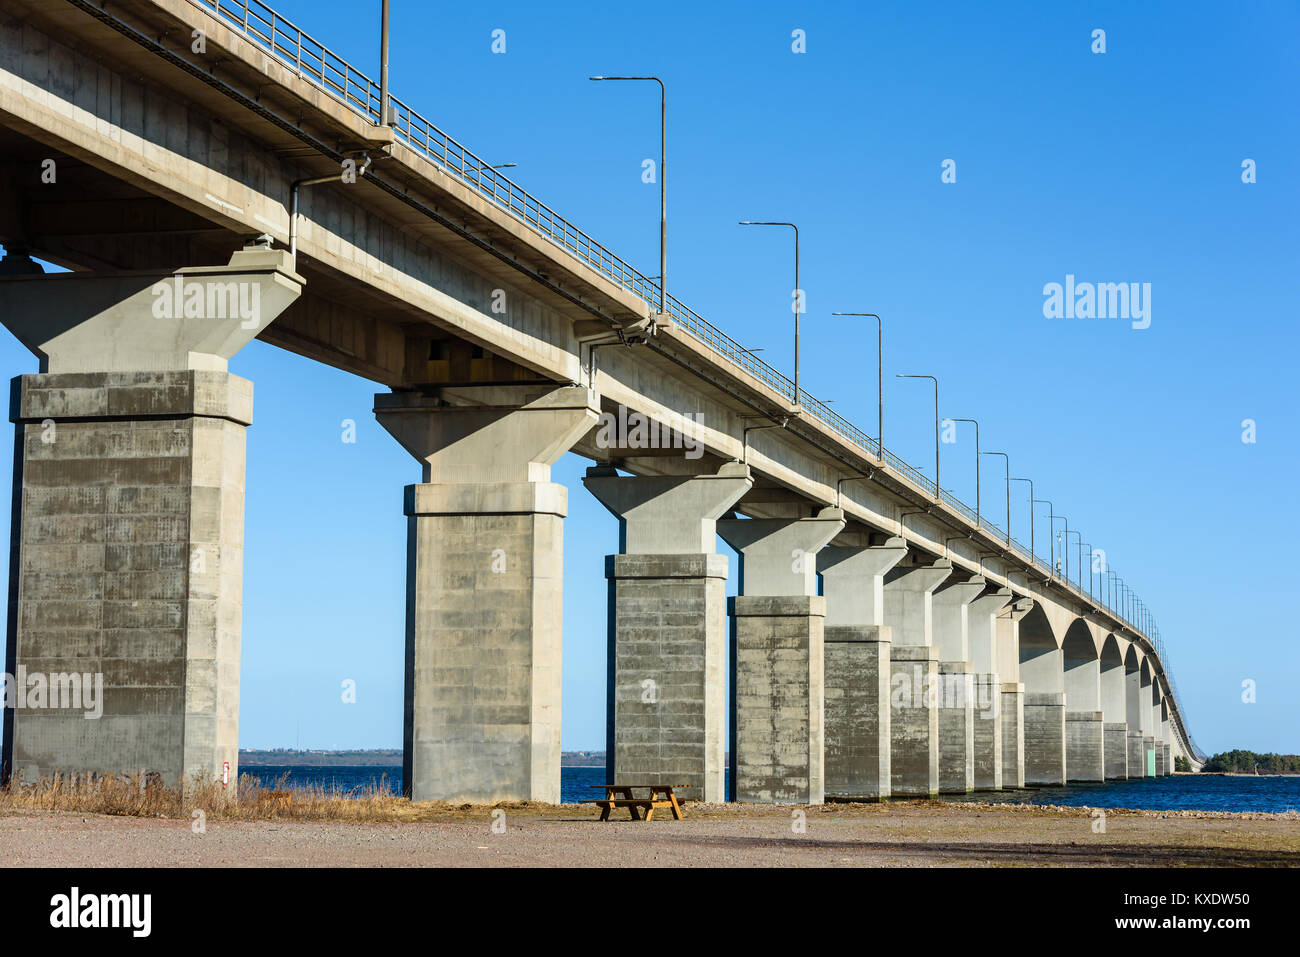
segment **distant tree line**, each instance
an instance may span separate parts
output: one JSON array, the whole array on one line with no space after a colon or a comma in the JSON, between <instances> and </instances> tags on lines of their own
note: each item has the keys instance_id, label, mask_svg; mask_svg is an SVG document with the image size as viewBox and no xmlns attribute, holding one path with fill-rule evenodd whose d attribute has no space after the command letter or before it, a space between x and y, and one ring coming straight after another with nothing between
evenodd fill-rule
<instances>
[{"instance_id":1,"label":"distant tree line","mask_svg":"<svg viewBox=\"0 0 1300 957\"><path fill-rule=\"evenodd\" d=\"M1235 773L1291 774L1300 774L1300 755L1284 755L1272 753L1260 754L1246 750L1233 750L1212 755L1205 764L1202 770L1206 772Z\"/></svg>"},{"instance_id":2,"label":"distant tree line","mask_svg":"<svg viewBox=\"0 0 1300 957\"><path fill-rule=\"evenodd\" d=\"M1179 755L1174 757L1174 768L1175 772L1191 772L1190 764L1186 757Z\"/></svg>"}]
</instances>

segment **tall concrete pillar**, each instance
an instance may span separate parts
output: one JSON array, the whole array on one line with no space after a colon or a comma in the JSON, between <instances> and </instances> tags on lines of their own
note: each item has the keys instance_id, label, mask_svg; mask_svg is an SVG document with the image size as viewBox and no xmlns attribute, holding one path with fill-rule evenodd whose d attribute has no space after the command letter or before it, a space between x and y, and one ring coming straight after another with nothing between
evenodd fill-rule
<instances>
[{"instance_id":1,"label":"tall concrete pillar","mask_svg":"<svg viewBox=\"0 0 1300 957\"><path fill-rule=\"evenodd\" d=\"M1066 712L1066 773L1068 781L1099 782L1104 781L1105 732L1103 712L1101 706L1101 683L1100 660L1085 626L1080 623L1070 629L1063 647Z\"/></svg>"},{"instance_id":2,"label":"tall concrete pillar","mask_svg":"<svg viewBox=\"0 0 1300 957\"><path fill-rule=\"evenodd\" d=\"M940 691L939 698L939 785L941 793L965 793L974 789L974 757L975 677L969 647L969 606L986 589L987 581L981 576L955 573L940 584L932 591L933 637L939 656Z\"/></svg>"},{"instance_id":3,"label":"tall concrete pillar","mask_svg":"<svg viewBox=\"0 0 1300 957\"><path fill-rule=\"evenodd\" d=\"M1005 607L996 615L994 622L1001 693L1000 702L1002 753L1002 788L1022 789L1025 785L1025 752L1024 717L1025 685L1019 679L1019 622L1035 607L1032 599L1022 598Z\"/></svg>"},{"instance_id":4,"label":"tall concrete pillar","mask_svg":"<svg viewBox=\"0 0 1300 957\"><path fill-rule=\"evenodd\" d=\"M1169 724L1169 700L1165 699L1160 702L1161 730L1161 747L1165 755L1165 775L1174 774L1174 760L1171 756L1170 741L1174 741Z\"/></svg>"},{"instance_id":5,"label":"tall concrete pillar","mask_svg":"<svg viewBox=\"0 0 1300 957\"><path fill-rule=\"evenodd\" d=\"M1020 647L1020 673L1026 688L1024 707L1025 781L1032 785L1063 785L1066 780L1066 733L1063 655L1048 632L1038 631L1028 635L1022 625Z\"/></svg>"},{"instance_id":6,"label":"tall concrete pillar","mask_svg":"<svg viewBox=\"0 0 1300 957\"><path fill-rule=\"evenodd\" d=\"M974 674L975 689L973 735L974 788L978 790L999 789L1003 786L1003 760L1002 683L997 656L996 620L998 615L1012 599L1011 590L990 585L968 608L969 636L969 652Z\"/></svg>"},{"instance_id":7,"label":"tall concrete pillar","mask_svg":"<svg viewBox=\"0 0 1300 957\"><path fill-rule=\"evenodd\" d=\"M1130 646L1125 656L1125 707L1127 730L1127 777L1131 779L1145 776L1146 763L1143 742L1141 695L1141 675L1138 654L1134 647Z\"/></svg>"},{"instance_id":8,"label":"tall concrete pillar","mask_svg":"<svg viewBox=\"0 0 1300 957\"><path fill-rule=\"evenodd\" d=\"M889 704L892 631L884 622L884 575L907 554L905 540L895 537L878 546L832 546L819 551L817 559L827 606L824 633L824 767L826 796L859 800L881 800L890 797L891 710Z\"/></svg>"},{"instance_id":9,"label":"tall concrete pillar","mask_svg":"<svg viewBox=\"0 0 1300 957\"><path fill-rule=\"evenodd\" d=\"M52 772L156 772L170 785L199 776L237 782L245 447L245 430L252 420L252 383L227 372L227 361L299 296L303 284L286 252L253 246L235 253L226 267L184 268L173 273L38 273L0 279L0 319L40 360L40 373L14 378L10 408L16 431L6 671L68 691L34 701L30 693L7 717L0 771L20 773L29 781Z\"/></svg>"},{"instance_id":10,"label":"tall concrete pillar","mask_svg":"<svg viewBox=\"0 0 1300 957\"><path fill-rule=\"evenodd\" d=\"M885 620L892 629L894 641L891 650L891 792L893 796L928 797L939 794L939 653L933 642L933 592L952 572L951 563L944 558L930 564L897 565L886 574L884 582Z\"/></svg>"},{"instance_id":11,"label":"tall concrete pillar","mask_svg":"<svg viewBox=\"0 0 1300 957\"><path fill-rule=\"evenodd\" d=\"M732 784L734 801L766 803L821 803L824 798L824 639L825 599L817 594L816 555L845 526L842 510L824 507L815 517L800 519L725 519L717 523L719 535L740 554L740 589L732 604L733 677Z\"/></svg>"},{"instance_id":12,"label":"tall concrete pillar","mask_svg":"<svg viewBox=\"0 0 1300 957\"><path fill-rule=\"evenodd\" d=\"M457 390L462 401L479 399L485 404L452 406L411 391L375 395L375 413L382 426L423 465L423 483L405 487L408 540L404 781L413 800L497 801L528 800L558 803L560 795L560 743L563 520L567 512L567 489L550 481L550 466L598 421L596 394L584 388L540 386Z\"/></svg>"},{"instance_id":13,"label":"tall concrete pillar","mask_svg":"<svg viewBox=\"0 0 1300 957\"><path fill-rule=\"evenodd\" d=\"M607 722L607 780L688 785L682 796L712 802L726 801L724 783L726 736L725 676L727 647L725 626L728 557L716 553L716 522L753 484L746 466L728 462L715 475L631 477L605 466L588 469L583 485L620 520L619 554L606 557L609 599Z\"/></svg>"},{"instance_id":14,"label":"tall concrete pillar","mask_svg":"<svg viewBox=\"0 0 1300 957\"><path fill-rule=\"evenodd\" d=\"M1127 778L1127 728L1124 695L1124 663L1114 636L1110 636L1104 644L1100 660L1100 678L1101 698L1104 726L1104 776L1106 780L1122 780Z\"/></svg>"},{"instance_id":15,"label":"tall concrete pillar","mask_svg":"<svg viewBox=\"0 0 1300 957\"><path fill-rule=\"evenodd\" d=\"M1149 659L1144 659L1141 667L1140 703L1142 738L1142 774L1146 777L1155 777L1155 726L1152 703L1153 689L1152 674Z\"/></svg>"}]
</instances>

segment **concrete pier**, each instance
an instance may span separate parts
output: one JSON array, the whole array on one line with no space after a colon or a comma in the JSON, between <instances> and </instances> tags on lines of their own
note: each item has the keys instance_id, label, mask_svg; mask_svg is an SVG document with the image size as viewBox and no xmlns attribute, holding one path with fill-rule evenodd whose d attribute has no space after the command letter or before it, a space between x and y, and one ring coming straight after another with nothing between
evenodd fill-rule
<instances>
[{"instance_id":1,"label":"concrete pier","mask_svg":"<svg viewBox=\"0 0 1300 957\"><path fill-rule=\"evenodd\" d=\"M724 802L726 731L725 675L727 650L726 601L727 556L716 554L716 522L752 485L747 468L735 463L725 465L715 474L680 477L624 477L608 466L587 469L584 486L620 520L619 553L606 558L609 599L607 722L607 780L689 785L681 792L690 799Z\"/></svg>"},{"instance_id":2,"label":"concrete pier","mask_svg":"<svg viewBox=\"0 0 1300 957\"><path fill-rule=\"evenodd\" d=\"M237 782L245 456L245 430L252 420L252 383L227 372L227 361L297 298L303 286L286 253L251 246L234 254L226 267L185 268L172 273L36 273L0 279L0 316L8 329L40 359L40 373L13 379L11 414L15 427L10 600L5 672L42 676L51 687L51 700L8 711L0 777L19 771L28 782L52 773L157 772L169 786L198 777Z\"/></svg>"},{"instance_id":3,"label":"concrete pier","mask_svg":"<svg viewBox=\"0 0 1300 957\"><path fill-rule=\"evenodd\" d=\"M1171 747L1169 744L1165 744L1163 748L1165 756L1165 763L1166 775L1172 775L1174 772L1173 757L1171 751Z\"/></svg>"},{"instance_id":4,"label":"concrete pier","mask_svg":"<svg viewBox=\"0 0 1300 957\"><path fill-rule=\"evenodd\" d=\"M972 602L985 590L987 583L984 577L954 574L934 589L931 596L933 620L933 640L940 657L939 745L940 757L940 793L966 793L974 789L974 745L975 681L969 646L969 609Z\"/></svg>"},{"instance_id":5,"label":"concrete pier","mask_svg":"<svg viewBox=\"0 0 1300 957\"><path fill-rule=\"evenodd\" d=\"M939 794L938 651L932 647L920 645L896 646L891 647L891 795L901 797L933 797Z\"/></svg>"},{"instance_id":6,"label":"concrete pier","mask_svg":"<svg viewBox=\"0 0 1300 957\"><path fill-rule=\"evenodd\" d=\"M405 488L405 513L408 518L407 630L404 783L413 800L489 801L528 800L559 802L563 521L567 511L567 488L549 481L551 465L598 421L598 397L585 388L540 386L458 390L462 401L479 397L484 404L448 406L414 391L375 395L377 420L423 465L424 482Z\"/></svg>"},{"instance_id":7,"label":"concrete pier","mask_svg":"<svg viewBox=\"0 0 1300 957\"><path fill-rule=\"evenodd\" d=\"M815 517L799 519L725 519L717 523L718 534L740 553L740 594L731 600L733 656L732 690L734 701L731 756L733 800L767 803L821 803L824 798L824 646L825 598L816 594L816 554L845 526L841 510L825 507Z\"/></svg>"},{"instance_id":8,"label":"concrete pier","mask_svg":"<svg viewBox=\"0 0 1300 957\"><path fill-rule=\"evenodd\" d=\"M1127 725L1123 722L1104 722L1104 772L1106 780L1122 780L1128 777L1127 739Z\"/></svg>"},{"instance_id":9,"label":"concrete pier","mask_svg":"<svg viewBox=\"0 0 1300 957\"><path fill-rule=\"evenodd\" d=\"M1010 589L990 586L968 606L969 655L974 673L975 695L973 729L973 785L975 789L1001 789L1003 781L1001 677L997 658L996 617L1013 598Z\"/></svg>"},{"instance_id":10,"label":"concrete pier","mask_svg":"<svg viewBox=\"0 0 1300 957\"><path fill-rule=\"evenodd\" d=\"M1001 739L1002 763L1001 787L1018 789L1025 787L1024 690L1023 683L1005 683L1000 684Z\"/></svg>"},{"instance_id":11,"label":"concrete pier","mask_svg":"<svg viewBox=\"0 0 1300 957\"><path fill-rule=\"evenodd\" d=\"M1065 716L1066 732L1066 764L1067 780L1078 782L1102 782L1105 778L1105 736L1103 715L1101 711L1067 711Z\"/></svg>"},{"instance_id":12,"label":"concrete pier","mask_svg":"<svg viewBox=\"0 0 1300 957\"><path fill-rule=\"evenodd\" d=\"M1019 651L1020 639L1020 623L1032 610L1035 604L1032 599L1023 598L1005 606L994 617L994 631L997 662L1001 684L1002 758L1002 787L1007 788L1023 788L1025 784L1024 706L1025 684L1020 679Z\"/></svg>"},{"instance_id":13,"label":"concrete pier","mask_svg":"<svg viewBox=\"0 0 1300 957\"><path fill-rule=\"evenodd\" d=\"M1104 775L1107 780L1122 780L1128 777L1127 750L1127 718L1125 705L1124 662L1115 635L1109 635L1103 645L1099 664L1100 674L1101 706L1104 717L1104 736L1105 742Z\"/></svg>"},{"instance_id":14,"label":"concrete pier","mask_svg":"<svg viewBox=\"0 0 1300 957\"><path fill-rule=\"evenodd\" d=\"M891 720L890 695L892 630L884 624L884 574L904 557L907 547L901 538L891 538L881 545L837 545L822 549L816 558L828 609L824 635L825 729L824 767L826 796L862 800L881 800L891 796Z\"/></svg>"},{"instance_id":15,"label":"concrete pier","mask_svg":"<svg viewBox=\"0 0 1300 957\"><path fill-rule=\"evenodd\" d=\"M933 590L952 573L951 563L944 558L930 564L897 565L884 578L885 621L893 628L894 643L891 649L891 792L899 796L929 796L939 794L939 673L939 652L933 643Z\"/></svg>"},{"instance_id":16,"label":"concrete pier","mask_svg":"<svg viewBox=\"0 0 1300 957\"><path fill-rule=\"evenodd\" d=\"M1066 718L1066 773L1068 781L1099 782L1104 781L1104 715L1102 704L1100 659L1087 625L1080 619L1070 627L1063 642L1064 684L1067 705Z\"/></svg>"},{"instance_id":17,"label":"concrete pier","mask_svg":"<svg viewBox=\"0 0 1300 957\"><path fill-rule=\"evenodd\" d=\"M938 731L939 737L939 784L941 793L968 793L974 789L974 712L975 682L969 661L941 661L938 668L940 682Z\"/></svg>"},{"instance_id":18,"label":"concrete pier","mask_svg":"<svg viewBox=\"0 0 1300 957\"><path fill-rule=\"evenodd\" d=\"M1141 778L1145 776L1146 761L1143 736L1140 731L1129 729L1126 734L1127 746L1127 778Z\"/></svg>"},{"instance_id":19,"label":"concrete pier","mask_svg":"<svg viewBox=\"0 0 1300 957\"><path fill-rule=\"evenodd\" d=\"M1024 706L1025 742L1025 779L1027 784L1042 785L1061 785L1067 781L1066 752L1066 716L1065 695L1061 693L1027 693Z\"/></svg>"}]
</instances>

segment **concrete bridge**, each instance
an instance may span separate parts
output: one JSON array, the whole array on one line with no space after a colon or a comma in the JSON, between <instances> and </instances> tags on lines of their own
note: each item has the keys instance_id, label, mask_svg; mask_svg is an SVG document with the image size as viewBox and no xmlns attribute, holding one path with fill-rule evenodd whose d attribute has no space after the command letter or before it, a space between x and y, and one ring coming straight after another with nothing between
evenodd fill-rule
<instances>
[{"instance_id":1,"label":"concrete bridge","mask_svg":"<svg viewBox=\"0 0 1300 957\"><path fill-rule=\"evenodd\" d=\"M571 490L550 481L550 466L567 450L593 460L583 485L620 520L606 565L609 591L608 754L614 779L689 781L698 798L723 799L724 754L731 753L734 798L772 803L916 795L1169 774L1176 756L1199 766L1158 637L1012 539L672 297L660 312L658 287L397 100L381 125L379 85L258 3L226 0L0 0L0 244L0 316L40 362L14 379L15 473L6 671L103 673L103 718L52 708L8 711L3 756L5 772L156 770L168 779L237 772L245 428L252 422L252 384L227 372L227 361L253 337L375 381L377 419L420 465L420 481L404 488L408 567L405 679L405 781L416 799L559 801L562 527ZM728 600L719 536L740 554L740 594ZM75 270L46 276L28 255Z\"/></svg>"}]
</instances>

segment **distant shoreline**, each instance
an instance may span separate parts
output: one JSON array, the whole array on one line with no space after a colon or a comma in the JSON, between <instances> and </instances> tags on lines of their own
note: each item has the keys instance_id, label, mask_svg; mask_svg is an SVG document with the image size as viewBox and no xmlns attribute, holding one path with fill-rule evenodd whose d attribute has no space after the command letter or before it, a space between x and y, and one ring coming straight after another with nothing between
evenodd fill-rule
<instances>
[{"instance_id":1,"label":"distant shoreline","mask_svg":"<svg viewBox=\"0 0 1300 957\"><path fill-rule=\"evenodd\" d=\"M246 768L274 766L279 767L401 767L404 755L400 748L387 749L334 749L310 750L288 749L241 749L238 754L240 766ZM604 751L572 751L562 753L561 767L606 767Z\"/></svg>"}]
</instances>

